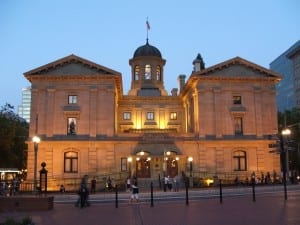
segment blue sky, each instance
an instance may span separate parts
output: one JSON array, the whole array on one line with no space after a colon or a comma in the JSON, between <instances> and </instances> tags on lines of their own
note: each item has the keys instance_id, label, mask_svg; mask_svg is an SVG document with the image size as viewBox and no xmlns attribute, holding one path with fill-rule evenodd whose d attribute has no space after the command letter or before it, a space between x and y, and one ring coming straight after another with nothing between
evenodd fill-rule
<instances>
[{"instance_id":1,"label":"blue sky","mask_svg":"<svg viewBox=\"0 0 300 225\"><path fill-rule=\"evenodd\" d=\"M206 0L187 0L183 1L165 0L153 0L149 1L137 0L112 0L108 1L92 0L0 0L0 75L2 80L0 85L0 107L7 103L13 104L16 110L21 101L21 89L31 84L24 78L23 73L69 55L74 54L122 73L124 95L129 91L131 69L128 62L132 57L135 50L146 42L146 18L148 18L151 28L149 32L149 42L161 51L163 58L167 60L164 70L165 78L165 87L170 94L171 89L178 86L177 78L180 73L189 76L192 70L192 62L200 52L207 67L211 66L237 56L268 68L270 63L293 44L300 39L300 1L296 0Z\"/></svg>"}]
</instances>

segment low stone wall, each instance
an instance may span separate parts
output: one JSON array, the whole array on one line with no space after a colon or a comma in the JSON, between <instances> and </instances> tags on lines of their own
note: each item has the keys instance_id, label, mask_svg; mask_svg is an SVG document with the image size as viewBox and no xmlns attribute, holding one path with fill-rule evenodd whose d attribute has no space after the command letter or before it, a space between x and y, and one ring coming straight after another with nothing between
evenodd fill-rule
<instances>
[{"instance_id":1,"label":"low stone wall","mask_svg":"<svg viewBox=\"0 0 300 225\"><path fill-rule=\"evenodd\" d=\"M54 205L54 197L36 196L38 197L32 196L13 196L9 197L0 197L0 212L7 211L29 211L48 210L52 210Z\"/></svg>"}]
</instances>

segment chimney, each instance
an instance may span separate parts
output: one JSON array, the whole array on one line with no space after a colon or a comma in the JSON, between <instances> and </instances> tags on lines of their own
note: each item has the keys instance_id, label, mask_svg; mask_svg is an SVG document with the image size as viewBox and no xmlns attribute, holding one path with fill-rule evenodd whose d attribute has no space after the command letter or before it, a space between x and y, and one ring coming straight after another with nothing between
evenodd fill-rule
<instances>
[{"instance_id":1,"label":"chimney","mask_svg":"<svg viewBox=\"0 0 300 225\"><path fill-rule=\"evenodd\" d=\"M179 88L179 92L180 94L185 84L185 81L186 75L182 74L178 76Z\"/></svg>"},{"instance_id":2,"label":"chimney","mask_svg":"<svg viewBox=\"0 0 300 225\"><path fill-rule=\"evenodd\" d=\"M173 88L171 91L171 95L173 96L177 96L178 88Z\"/></svg>"}]
</instances>

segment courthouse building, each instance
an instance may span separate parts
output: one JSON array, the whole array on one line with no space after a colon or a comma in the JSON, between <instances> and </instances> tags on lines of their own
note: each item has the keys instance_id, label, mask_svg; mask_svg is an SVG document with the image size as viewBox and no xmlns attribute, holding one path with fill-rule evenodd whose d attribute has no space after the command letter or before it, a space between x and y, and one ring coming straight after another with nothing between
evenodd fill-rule
<instances>
[{"instance_id":1,"label":"courthouse building","mask_svg":"<svg viewBox=\"0 0 300 225\"><path fill-rule=\"evenodd\" d=\"M275 84L282 78L274 72L239 57L234 58L206 68L200 54L191 62L195 66L190 76L178 75L179 86L168 93L164 86L165 73L164 68L166 61L157 48L149 44L147 39L146 44L137 48L129 62L131 69L131 87L127 95L123 93L122 73L74 55L68 56L25 73L25 77L31 82L31 104L30 139L36 134L42 139L38 146L37 159L38 171L42 162L45 162L48 173L48 189L57 190L59 184L64 184L68 190L77 187L81 178L87 174L89 180L94 177L101 183L103 177L111 177L117 182L123 182L128 175L136 176L140 183L152 181L157 183L159 177L181 175L192 176L194 180L216 176L228 180L237 177L244 179L254 172L259 176L268 172L280 174L280 162L278 154L270 153L269 144L274 143L272 136L278 134ZM28 159L28 180L34 180L34 144L29 140Z\"/></svg>"}]
</instances>

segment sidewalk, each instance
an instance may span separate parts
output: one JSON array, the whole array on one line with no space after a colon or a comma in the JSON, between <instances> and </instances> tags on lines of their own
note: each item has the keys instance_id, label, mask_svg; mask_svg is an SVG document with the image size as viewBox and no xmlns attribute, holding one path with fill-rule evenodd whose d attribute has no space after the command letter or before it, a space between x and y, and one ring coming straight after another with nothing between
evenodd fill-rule
<instances>
[{"instance_id":1,"label":"sidewalk","mask_svg":"<svg viewBox=\"0 0 300 225\"><path fill-rule=\"evenodd\" d=\"M254 225L296 225L300 224L299 204L300 196L300 192L293 192L289 194L288 202L283 200L281 193L274 194L266 196L260 196L255 203L248 196L230 197L226 198L222 205L217 199L202 199L190 201L188 207L185 202L177 201L167 201L155 202L152 208L148 202L134 203L131 204L127 203L120 204L117 209L113 203L94 203L89 207L80 209L71 204L60 204L56 203L53 210L49 211L23 212L8 212L0 214L0 223L11 216L17 220L29 215L37 225L76 225L93 225L97 224L114 225L211 225Z\"/></svg>"}]
</instances>

